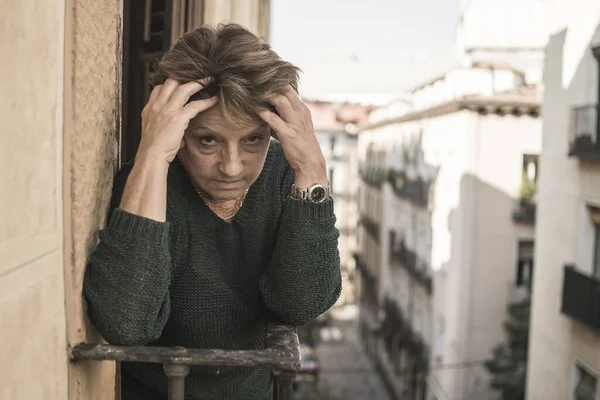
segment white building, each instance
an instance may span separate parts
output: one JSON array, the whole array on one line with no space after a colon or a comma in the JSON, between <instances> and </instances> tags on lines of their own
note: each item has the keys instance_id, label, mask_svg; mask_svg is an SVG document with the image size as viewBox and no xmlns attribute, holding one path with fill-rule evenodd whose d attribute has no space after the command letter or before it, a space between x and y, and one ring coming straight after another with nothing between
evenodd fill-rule
<instances>
[{"instance_id":1,"label":"white building","mask_svg":"<svg viewBox=\"0 0 600 400\"><path fill-rule=\"evenodd\" d=\"M373 123L359 133L359 156L362 178L359 206L360 217L358 265L363 277L361 292L361 328L366 344L398 398L421 399L425 391L430 399L489 399L488 377L480 361L490 358L492 348L504 340L502 324L506 317L506 307L525 285L532 261L533 229L531 215L531 197L526 198L520 214L519 191L524 179L537 180L537 156L541 147L541 126L538 118L539 102L536 88L525 86L524 75L510 67L476 63L472 68L457 68L415 89L411 94L411 101L401 101L371 113Z\"/></svg>"},{"instance_id":2,"label":"white building","mask_svg":"<svg viewBox=\"0 0 600 400\"><path fill-rule=\"evenodd\" d=\"M598 138L600 116L598 105L600 98L600 1L573 1L565 14L566 25L551 38L546 48L545 59L543 113L544 117L543 142L540 165L539 205L536 232L536 267L534 278L528 373L527 398L531 400L600 400L600 150Z\"/></svg>"}]
</instances>

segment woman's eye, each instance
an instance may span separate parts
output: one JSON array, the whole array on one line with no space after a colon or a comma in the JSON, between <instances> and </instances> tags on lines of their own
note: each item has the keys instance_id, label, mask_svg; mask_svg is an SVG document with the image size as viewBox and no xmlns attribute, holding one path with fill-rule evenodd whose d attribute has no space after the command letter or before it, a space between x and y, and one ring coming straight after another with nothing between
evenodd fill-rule
<instances>
[{"instance_id":1,"label":"woman's eye","mask_svg":"<svg viewBox=\"0 0 600 400\"><path fill-rule=\"evenodd\" d=\"M248 138L247 141L250 144L256 144L260 143L260 141L264 138L261 136L252 136Z\"/></svg>"},{"instance_id":2,"label":"woman's eye","mask_svg":"<svg viewBox=\"0 0 600 400\"><path fill-rule=\"evenodd\" d=\"M215 142L214 138L211 136L205 136L200 138L201 143L205 145L213 145Z\"/></svg>"}]
</instances>

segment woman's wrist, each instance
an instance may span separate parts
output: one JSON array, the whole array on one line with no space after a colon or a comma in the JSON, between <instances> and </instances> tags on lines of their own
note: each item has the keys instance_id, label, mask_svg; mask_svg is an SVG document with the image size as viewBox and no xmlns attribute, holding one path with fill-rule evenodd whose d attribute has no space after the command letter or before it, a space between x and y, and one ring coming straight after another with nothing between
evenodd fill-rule
<instances>
[{"instance_id":1,"label":"woman's wrist","mask_svg":"<svg viewBox=\"0 0 600 400\"><path fill-rule=\"evenodd\" d=\"M299 188L306 188L313 185L318 184L325 186L329 185L328 184L328 179L326 171L326 168L324 164L320 165L309 166L296 170L295 171L295 185Z\"/></svg>"},{"instance_id":2,"label":"woman's wrist","mask_svg":"<svg viewBox=\"0 0 600 400\"><path fill-rule=\"evenodd\" d=\"M144 217L160 222L166 222L166 190L167 186L166 182L168 173L169 163L156 158L136 157L136 161L128 178L120 204L120 208L132 214Z\"/></svg>"}]
</instances>

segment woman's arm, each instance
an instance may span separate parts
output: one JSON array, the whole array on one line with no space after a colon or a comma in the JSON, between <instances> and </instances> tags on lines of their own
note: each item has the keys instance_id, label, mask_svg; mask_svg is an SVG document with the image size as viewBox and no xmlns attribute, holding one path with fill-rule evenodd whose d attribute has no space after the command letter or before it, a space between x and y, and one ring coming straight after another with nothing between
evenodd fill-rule
<instances>
[{"instance_id":1,"label":"woman's arm","mask_svg":"<svg viewBox=\"0 0 600 400\"><path fill-rule=\"evenodd\" d=\"M341 277L338 244L339 233L335 227L335 218L332 199L317 203L286 198L280 222L275 250L270 264L259 282L264 302L271 311L284 322L296 325L302 324L316 317L331 307L339 297L341 290ZM290 85L284 93L271 95L269 102L277 108L278 114L266 109L259 112L259 116L273 128L273 134L280 142L290 167L281 186L287 197L293 182L302 189L316 184L327 184L326 165L313 126L309 108L301 101L295 90Z\"/></svg>"},{"instance_id":2,"label":"woman's arm","mask_svg":"<svg viewBox=\"0 0 600 400\"><path fill-rule=\"evenodd\" d=\"M107 226L100 234L100 243L90 257L84 277L83 293L87 301L89 314L94 324L107 341L112 344L141 345L158 339L169 316L170 306L169 292L171 261L168 244L169 222L160 222L141 215L136 215L116 206L125 203L124 191L128 188L161 187L160 182L137 182L133 179L136 168L141 171L142 165L133 166L127 165L116 175ZM153 204L140 204L140 209L150 209ZM150 192L146 197L152 198L166 195L166 191L154 197ZM147 176L146 172L140 171L139 176ZM160 175L153 179L159 180Z\"/></svg>"},{"instance_id":3,"label":"woman's arm","mask_svg":"<svg viewBox=\"0 0 600 400\"><path fill-rule=\"evenodd\" d=\"M342 286L338 245L339 233L335 226L333 198L321 203L311 203L307 201L293 199L288 196L285 201L274 252L270 264L260 280L260 288L263 300L269 310L283 322L295 325L302 325L328 310L339 298ZM290 169L282 186L286 194L294 181L294 173Z\"/></svg>"}]
</instances>

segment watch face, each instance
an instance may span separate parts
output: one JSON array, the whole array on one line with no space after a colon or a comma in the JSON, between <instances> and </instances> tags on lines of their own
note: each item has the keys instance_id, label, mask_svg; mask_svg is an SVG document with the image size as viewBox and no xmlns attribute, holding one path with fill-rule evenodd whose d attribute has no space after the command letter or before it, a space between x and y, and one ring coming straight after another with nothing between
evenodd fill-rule
<instances>
[{"instance_id":1,"label":"watch face","mask_svg":"<svg viewBox=\"0 0 600 400\"><path fill-rule=\"evenodd\" d=\"M324 201L325 200L326 192L325 188L319 185L315 185L310 192L310 199L311 201L319 203Z\"/></svg>"}]
</instances>

